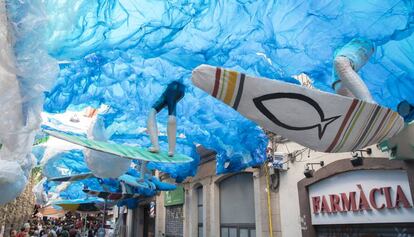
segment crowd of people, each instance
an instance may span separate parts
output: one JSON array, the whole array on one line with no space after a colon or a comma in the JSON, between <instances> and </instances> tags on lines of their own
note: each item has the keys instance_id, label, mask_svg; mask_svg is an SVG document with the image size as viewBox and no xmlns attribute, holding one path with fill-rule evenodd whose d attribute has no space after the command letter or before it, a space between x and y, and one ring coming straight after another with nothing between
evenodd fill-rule
<instances>
[{"instance_id":1,"label":"crowd of people","mask_svg":"<svg viewBox=\"0 0 414 237\"><path fill-rule=\"evenodd\" d=\"M105 229L101 228L101 223L96 220L82 220L81 218L74 216L76 217L68 217L56 219L33 219L26 223L19 229L11 229L5 233L4 227L0 232L0 237L66 237L105 237Z\"/></svg>"}]
</instances>

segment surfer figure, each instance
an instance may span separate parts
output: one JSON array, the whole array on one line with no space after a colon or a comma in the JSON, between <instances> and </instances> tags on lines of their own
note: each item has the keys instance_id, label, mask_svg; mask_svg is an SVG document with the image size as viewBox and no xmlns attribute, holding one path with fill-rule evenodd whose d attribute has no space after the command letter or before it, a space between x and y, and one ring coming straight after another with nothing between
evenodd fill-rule
<instances>
[{"instance_id":1,"label":"surfer figure","mask_svg":"<svg viewBox=\"0 0 414 237\"><path fill-rule=\"evenodd\" d=\"M167 133L169 149L168 150L168 154L170 157L174 156L175 149L176 143L176 106L179 101L184 97L185 91L185 86L181 83L177 81L172 81L167 87L163 93L153 106L149 114L147 122L147 128L150 138L152 145L148 150L153 153L159 153L160 149L158 138L158 131L156 118L156 114L160 112L163 108L168 107L168 116ZM142 183L145 179L147 161L142 161L141 166L141 177L138 181Z\"/></svg>"},{"instance_id":2,"label":"surfer figure","mask_svg":"<svg viewBox=\"0 0 414 237\"><path fill-rule=\"evenodd\" d=\"M184 97L185 91L185 86L181 83L177 81L173 81L168 85L166 89L156 103L153 105L148 117L147 126L151 141L152 145L149 149L150 152L157 153L159 152L160 148L158 140L158 131L156 119L156 114L160 112L163 108L168 107L168 116L167 132L169 149L168 150L168 155L172 157L174 155L176 143L176 132L177 128L176 121L176 106L179 101Z\"/></svg>"},{"instance_id":3,"label":"surfer figure","mask_svg":"<svg viewBox=\"0 0 414 237\"><path fill-rule=\"evenodd\" d=\"M375 103L366 85L357 73L366 63L372 55L374 51L374 46L371 41L364 39L357 38L352 40L344 46L335 52L335 55L333 69L333 75L335 80L332 86L336 93L345 96L357 98L364 101Z\"/></svg>"}]
</instances>

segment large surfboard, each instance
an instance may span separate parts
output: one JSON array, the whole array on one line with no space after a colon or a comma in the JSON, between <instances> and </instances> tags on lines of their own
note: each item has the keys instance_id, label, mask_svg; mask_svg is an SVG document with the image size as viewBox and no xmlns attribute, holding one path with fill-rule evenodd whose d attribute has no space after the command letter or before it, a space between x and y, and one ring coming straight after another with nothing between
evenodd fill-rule
<instances>
[{"instance_id":1,"label":"large surfboard","mask_svg":"<svg viewBox=\"0 0 414 237\"><path fill-rule=\"evenodd\" d=\"M116 201L133 198L138 198L142 195L137 194L127 193L120 193L101 191L90 190L88 189L83 189L83 192L87 193L89 195L105 199L107 200Z\"/></svg>"},{"instance_id":2,"label":"large surfboard","mask_svg":"<svg viewBox=\"0 0 414 237\"><path fill-rule=\"evenodd\" d=\"M90 212L97 212L101 210L103 205L103 201L102 199L94 198L88 198L86 199L66 200L61 200L53 202L52 205L57 206L55 205L60 206L63 210L68 211Z\"/></svg>"},{"instance_id":3,"label":"large surfboard","mask_svg":"<svg viewBox=\"0 0 414 237\"><path fill-rule=\"evenodd\" d=\"M146 148L138 147L134 147L130 146L106 142L92 140L84 137L72 135L63 132L55 131L44 129L43 131L48 134L52 136L69 142L75 144L94 150L111 154L116 155L122 158L147 161L153 162L174 163L185 163L193 161L191 157L181 154L176 154L172 157L168 156L167 152L153 153L149 152Z\"/></svg>"},{"instance_id":4,"label":"large surfboard","mask_svg":"<svg viewBox=\"0 0 414 237\"><path fill-rule=\"evenodd\" d=\"M90 172L86 173L76 174L73 175L63 176L48 178L47 181L64 182L71 182L78 181L94 177L96 177Z\"/></svg>"},{"instance_id":5,"label":"large surfboard","mask_svg":"<svg viewBox=\"0 0 414 237\"><path fill-rule=\"evenodd\" d=\"M175 189L175 185L158 181L159 182L150 181L146 179L142 181L139 181L139 178L126 174L120 175L117 179L132 187L140 188L157 190L164 191L174 190ZM95 177L91 172L87 172L85 173L75 174L71 175L55 177L51 177L47 179L47 181L64 182L73 182Z\"/></svg>"},{"instance_id":6,"label":"large surfboard","mask_svg":"<svg viewBox=\"0 0 414 237\"><path fill-rule=\"evenodd\" d=\"M353 98L346 97L275 80L250 76L242 73L208 65L201 65L193 70L192 77L193 84L234 109L249 119L266 129L312 149L324 152L345 152L360 149L391 137L401 131L404 126L403 119L395 112L379 105L366 102Z\"/></svg>"},{"instance_id":7,"label":"large surfboard","mask_svg":"<svg viewBox=\"0 0 414 237\"><path fill-rule=\"evenodd\" d=\"M414 120L412 122L406 125L402 131L395 136L389 139L384 141L379 144L379 148L383 151L388 151L390 154L390 159L405 160L414 160Z\"/></svg>"}]
</instances>

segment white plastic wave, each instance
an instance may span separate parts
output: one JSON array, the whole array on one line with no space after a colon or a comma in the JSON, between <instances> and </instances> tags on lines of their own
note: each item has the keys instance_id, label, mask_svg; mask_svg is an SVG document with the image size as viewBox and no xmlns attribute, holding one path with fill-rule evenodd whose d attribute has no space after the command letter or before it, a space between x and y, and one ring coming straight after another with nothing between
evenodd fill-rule
<instances>
[{"instance_id":1,"label":"white plastic wave","mask_svg":"<svg viewBox=\"0 0 414 237\"><path fill-rule=\"evenodd\" d=\"M88 167L92 172L95 176L103 178L116 178L125 173L131 165L131 161L114 155L85 148L84 150L85 160ZM105 129L103 122L102 117L96 116L91 125L89 129L87 134L88 138L100 141L108 141L108 135Z\"/></svg>"},{"instance_id":2,"label":"white plastic wave","mask_svg":"<svg viewBox=\"0 0 414 237\"><path fill-rule=\"evenodd\" d=\"M0 144L2 144L0 151L0 205L6 204L16 198L24 189L30 174L31 169L35 164L35 159L31 152L32 146L36 132L39 128L42 121L40 115L43 103L43 92L52 86L59 70L57 63L52 63L56 60L51 59L42 47L42 38L38 39L39 44L24 48L17 56L14 51L14 43L27 39L27 36L36 37L35 32L41 31L46 21L46 17L38 17L39 21L35 21L28 19L43 13L33 9L32 12L22 13L22 21L10 23L5 0L0 0L0 103L1 107L0 118ZM35 57L32 51L36 51L38 53ZM47 60L51 65L44 64Z\"/></svg>"},{"instance_id":3,"label":"white plastic wave","mask_svg":"<svg viewBox=\"0 0 414 237\"><path fill-rule=\"evenodd\" d=\"M0 96L1 111L0 120L0 142L2 146L0 150L0 190L2 190L2 195L0 195L0 206L12 200L22 192L27 182L27 172L31 167L31 161L27 153L27 142L30 137L22 133L25 129L25 121L22 108L22 99L19 82L16 74L15 59L13 54L12 45L8 24L5 4L4 0L0 0Z\"/></svg>"}]
</instances>

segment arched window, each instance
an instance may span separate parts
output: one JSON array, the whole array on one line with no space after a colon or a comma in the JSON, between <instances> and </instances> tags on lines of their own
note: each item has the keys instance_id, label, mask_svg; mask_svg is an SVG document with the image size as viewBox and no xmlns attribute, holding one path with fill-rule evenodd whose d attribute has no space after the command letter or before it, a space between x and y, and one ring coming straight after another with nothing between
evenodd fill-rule
<instances>
[{"instance_id":1,"label":"arched window","mask_svg":"<svg viewBox=\"0 0 414 237\"><path fill-rule=\"evenodd\" d=\"M220 227L221 237L256 237L255 228L255 218L254 199L253 178L251 173L239 173L241 174L234 175L220 182Z\"/></svg>"}]
</instances>

